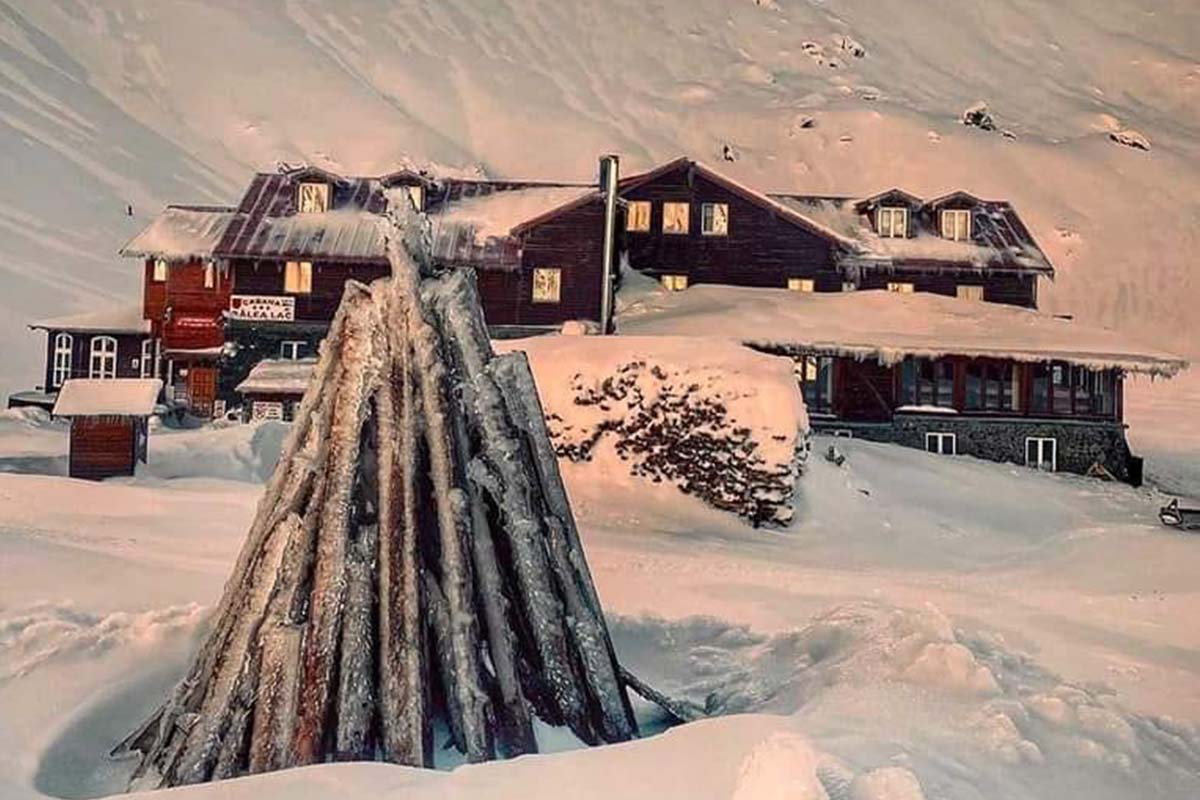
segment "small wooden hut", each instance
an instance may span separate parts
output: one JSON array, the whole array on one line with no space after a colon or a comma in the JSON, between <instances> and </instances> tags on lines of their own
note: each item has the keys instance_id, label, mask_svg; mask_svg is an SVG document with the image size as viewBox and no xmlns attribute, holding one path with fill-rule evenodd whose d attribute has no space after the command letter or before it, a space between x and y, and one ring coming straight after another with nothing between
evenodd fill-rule
<instances>
[{"instance_id":1,"label":"small wooden hut","mask_svg":"<svg viewBox=\"0 0 1200 800\"><path fill-rule=\"evenodd\" d=\"M71 419L68 475L73 477L97 480L115 476L133 475L138 461L146 463L148 447L148 417L153 411L163 384L159 379L73 379L65 382L59 393L53 412L55 416L67 417Z\"/></svg>"}]
</instances>

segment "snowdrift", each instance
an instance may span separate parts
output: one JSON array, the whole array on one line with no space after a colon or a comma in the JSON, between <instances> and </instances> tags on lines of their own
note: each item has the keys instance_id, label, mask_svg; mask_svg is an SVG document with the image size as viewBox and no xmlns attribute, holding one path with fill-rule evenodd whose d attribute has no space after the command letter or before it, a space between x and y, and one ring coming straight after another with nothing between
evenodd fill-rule
<instances>
[{"instance_id":1,"label":"snowdrift","mask_svg":"<svg viewBox=\"0 0 1200 800\"><path fill-rule=\"evenodd\" d=\"M649 482L670 484L716 508L737 514L753 523L785 523L791 519L793 486L806 454L807 418L790 361L756 353L732 343L696 338L671 338L559 336L498 343L500 348L528 353L558 457L573 462L595 462L603 469L622 469Z\"/></svg>"}]
</instances>

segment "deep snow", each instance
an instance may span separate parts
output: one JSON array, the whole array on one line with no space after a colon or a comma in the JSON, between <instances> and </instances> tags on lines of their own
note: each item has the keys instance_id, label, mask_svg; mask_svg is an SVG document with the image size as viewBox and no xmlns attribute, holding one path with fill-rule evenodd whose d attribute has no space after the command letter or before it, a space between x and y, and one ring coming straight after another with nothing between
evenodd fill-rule
<instances>
[{"instance_id":1,"label":"deep snow","mask_svg":"<svg viewBox=\"0 0 1200 800\"><path fill-rule=\"evenodd\" d=\"M836 440L848 459L841 468L815 457L803 480L795 524L780 532L757 531L666 486L652 486L604 463L564 464L564 472L622 661L649 681L725 715L628 745L538 757L435 774L377 765L339 765L184 791L180 797L543 796L569 789L577 797L795 798L1061 798L1193 797L1200 789L1200 641L1194 624L1200 551L1195 538L1159 527L1153 514L1162 496L1154 491L863 442ZM180 673L244 534L284 426L268 424L152 434L152 464L139 478L95 484L42 475L0 475L0 797L89 796L118 790L129 766L101 755L151 708ZM0 448L52 458L66 444L63 426L27 412L0 416Z\"/></svg>"}]
</instances>

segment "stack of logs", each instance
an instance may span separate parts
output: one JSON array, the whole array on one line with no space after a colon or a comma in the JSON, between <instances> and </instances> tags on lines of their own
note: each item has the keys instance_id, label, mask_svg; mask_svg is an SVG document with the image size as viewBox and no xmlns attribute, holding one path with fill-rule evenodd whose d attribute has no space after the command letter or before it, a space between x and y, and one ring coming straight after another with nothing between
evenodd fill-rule
<instances>
[{"instance_id":1,"label":"stack of logs","mask_svg":"<svg viewBox=\"0 0 1200 800\"><path fill-rule=\"evenodd\" d=\"M434 766L434 735L440 731L471 762L537 751L532 718L569 729L586 744L626 741L637 734L626 685L671 705L619 668L545 426L533 378L523 353L493 354L471 272L435 273L417 237L393 218L387 241L393 276L367 286L349 283L283 452L193 667L166 704L123 744L143 757L133 782L139 787L187 784L338 759L379 759L405 765Z\"/></svg>"}]
</instances>

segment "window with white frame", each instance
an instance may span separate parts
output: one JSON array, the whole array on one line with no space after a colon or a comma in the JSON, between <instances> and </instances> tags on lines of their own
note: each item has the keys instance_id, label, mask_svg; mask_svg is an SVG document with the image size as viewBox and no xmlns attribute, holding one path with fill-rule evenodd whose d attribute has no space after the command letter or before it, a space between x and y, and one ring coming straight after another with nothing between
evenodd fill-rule
<instances>
[{"instance_id":1,"label":"window with white frame","mask_svg":"<svg viewBox=\"0 0 1200 800\"><path fill-rule=\"evenodd\" d=\"M956 294L959 299L978 301L984 301L984 287L975 285L958 285L956 289Z\"/></svg>"},{"instance_id":2,"label":"window with white frame","mask_svg":"<svg viewBox=\"0 0 1200 800\"><path fill-rule=\"evenodd\" d=\"M1044 471L1053 472L1057 471L1057 439L1046 437L1027 437L1025 441L1026 449L1026 466Z\"/></svg>"},{"instance_id":3,"label":"window with white frame","mask_svg":"<svg viewBox=\"0 0 1200 800\"><path fill-rule=\"evenodd\" d=\"M203 280L204 288L209 289L214 289L216 285L216 267L214 261L210 260L205 262Z\"/></svg>"},{"instance_id":4,"label":"window with white frame","mask_svg":"<svg viewBox=\"0 0 1200 800\"><path fill-rule=\"evenodd\" d=\"M96 336L91 339L90 346L89 377L95 379L110 379L116 377L117 350L117 342L115 338L110 336Z\"/></svg>"},{"instance_id":5,"label":"window with white frame","mask_svg":"<svg viewBox=\"0 0 1200 800\"><path fill-rule=\"evenodd\" d=\"M54 336L54 343L52 369L52 388L61 387L66 380L70 378L71 374L73 351L73 338L69 333L61 332Z\"/></svg>"},{"instance_id":6,"label":"window with white frame","mask_svg":"<svg viewBox=\"0 0 1200 800\"><path fill-rule=\"evenodd\" d=\"M787 288L792 291L807 293L811 293L815 291L815 283L814 279L804 278L788 278L787 284Z\"/></svg>"},{"instance_id":7,"label":"window with white frame","mask_svg":"<svg viewBox=\"0 0 1200 800\"><path fill-rule=\"evenodd\" d=\"M312 275L313 271L311 262L302 262L288 261L285 267L284 291L293 294L308 294L312 292Z\"/></svg>"},{"instance_id":8,"label":"window with white frame","mask_svg":"<svg viewBox=\"0 0 1200 800\"><path fill-rule=\"evenodd\" d=\"M689 202L664 202L663 207L663 218L662 229L665 234L686 235L689 231Z\"/></svg>"},{"instance_id":9,"label":"window with white frame","mask_svg":"<svg viewBox=\"0 0 1200 800\"><path fill-rule=\"evenodd\" d=\"M941 228L943 238L959 241L965 241L971 239L971 213L969 209L946 209L941 212Z\"/></svg>"},{"instance_id":10,"label":"window with white frame","mask_svg":"<svg viewBox=\"0 0 1200 800\"><path fill-rule=\"evenodd\" d=\"M139 374L142 379L155 377L155 373L154 340L147 338L141 342L141 353L139 363L140 372Z\"/></svg>"},{"instance_id":11,"label":"window with white frame","mask_svg":"<svg viewBox=\"0 0 1200 800\"><path fill-rule=\"evenodd\" d=\"M908 209L904 207L881 207L876 211L877 221L877 232L880 237L889 238L906 238L908 228Z\"/></svg>"},{"instance_id":12,"label":"window with white frame","mask_svg":"<svg viewBox=\"0 0 1200 800\"><path fill-rule=\"evenodd\" d=\"M910 294L914 292L914 284L910 282L887 282L887 291L894 293Z\"/></svg>"},{"instance_id":13,"label":"window with white frame","mask_svg":"<svg viewBox=\"0 0 1200 800\"><path fill-rule=\"evenodd\" d=\"M304 357L307 352L308 342L301 340L287 340L280 343L280 357L287 360L296 360Z\"/></svg>"},{"instance_id":14,"label":"window with white frame","mask_svg":"<svg viewBox=\"0 0 1200 800\"><path fill-rule=\"evenodd\" d=\"M626 231L635 232L649 232L651 225L651 201L631 201L627 204L626 213Z\"/></svg>"},{"instance_id":15,"label":"window with white frame","mask_svg":"<svg viewBox=\"0 0 1200 800\"><path fill-rule=\"evenodd\" d=\"M330 188L329 184L321 182L301 182L297 190L297 210L301 213L322 213L329 210L329 198Z\"/></svg>"},{"instance_id":16,"label":"window with white frame","mask_svg":"<svg viewBox=\"0 0 1200 800\"><path fill-rule=\"evenodd\" d=\"M710 236L725 236L728 232L728 205L724 203L703 203L702 208L702 234Z\"/></svg>"},{"instance_id":17,"label":"window with white frame","mask_svg":"<svg viewBox=\"0 0 1200 800\"><path fill-rule=\"evenodd\" d=\"M688 276L684 274L664 274L660 276L660 281L663 287L670 291L682 291L688 288Z\"/></svg>"},{"instance_id":18,"label":"window with white frame","mask_svg":"<svg viewBox=\"0 0 1200 800\"><path fill-rule=\"evenodd\" d=\"M956 434L945 432L927 432L925 436L925 449L929 452L944 455L956 455Z\"/></svg>"},{"instance_id":19,"label":"window with white frame","mask_svg":"<svg viewBox=\"0 0 1200 800\"><path fill-rule=\"evenodd\" d=\"M534 268L532 278L532 293L531 298L533 303L559 303L561 295L561 268Z\"/></svg>"},{"instance_id":20,"label":"window with white frame","mask_svg":"<svg viewBox=\"0 0 1200 800\"><path fill-rule=\"evenodd\" d=\"M152 266L152 281L159 283L166 282L168 275L168 265L166 259L154 259Z\"/></svg>"}]
</instances>

